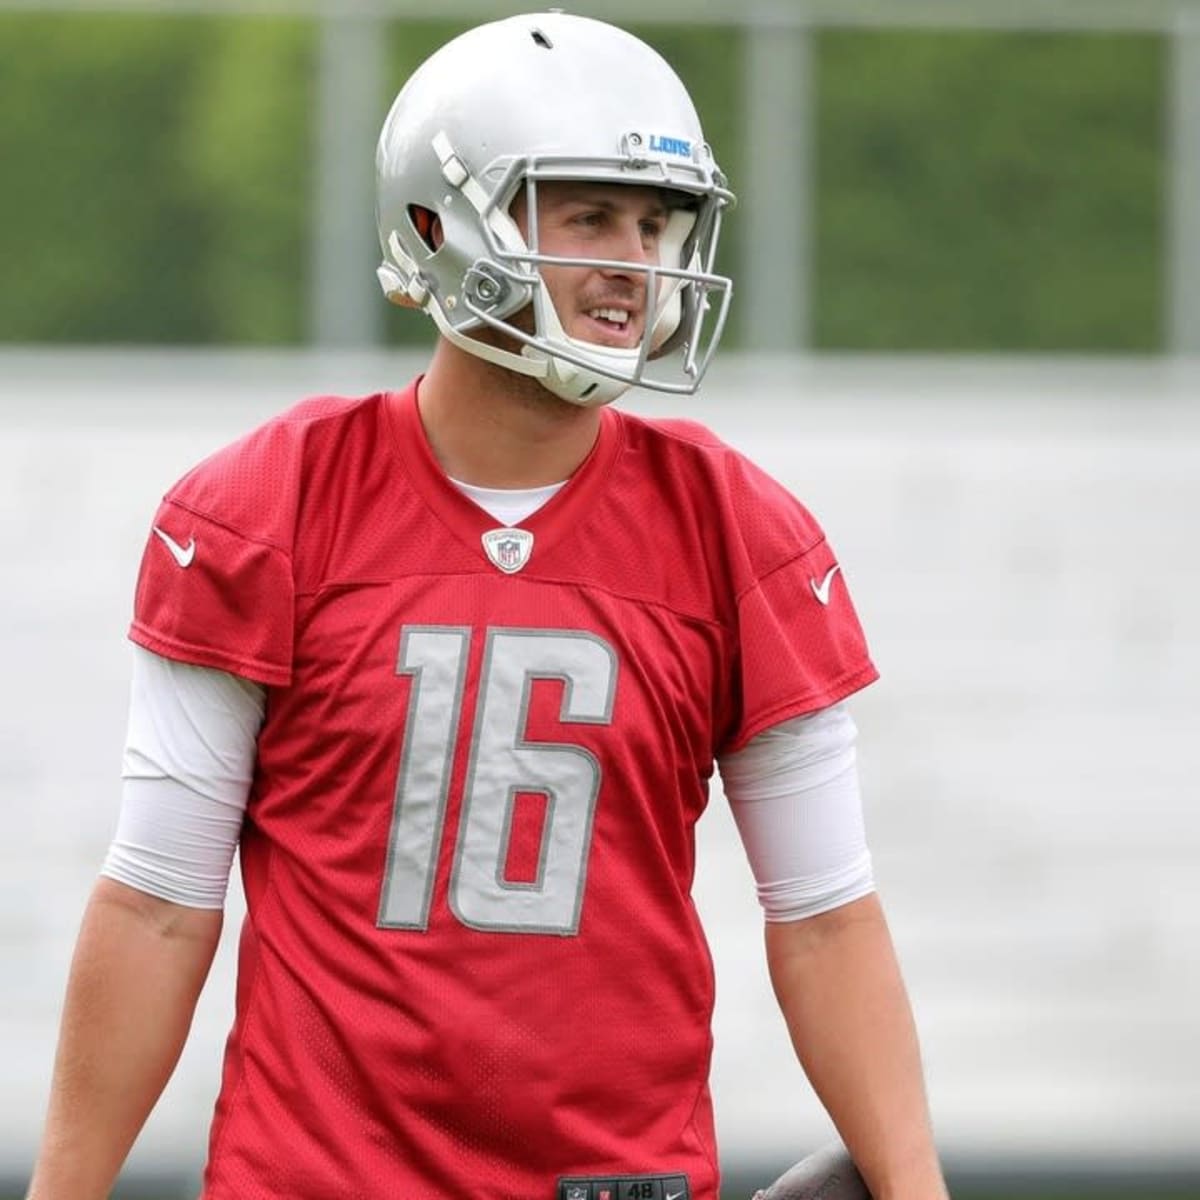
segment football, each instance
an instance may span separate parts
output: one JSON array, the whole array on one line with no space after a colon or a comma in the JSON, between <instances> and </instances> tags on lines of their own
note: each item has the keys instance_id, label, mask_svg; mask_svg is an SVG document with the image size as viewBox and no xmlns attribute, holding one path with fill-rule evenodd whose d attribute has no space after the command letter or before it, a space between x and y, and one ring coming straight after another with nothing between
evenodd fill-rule
<instances>
[{"instance_id":1,"label":"football","mask_svg":"<svg viewBox=\"0 0 1200 1200\"><path fill-rule=\"evenodd\" d=\"M812 1153L790 1168L767 1188L756 1193L753 1200L871 1200L869 1191L849 1154L841 1143L834 1142Z\"/></svg>"}]
</instances>

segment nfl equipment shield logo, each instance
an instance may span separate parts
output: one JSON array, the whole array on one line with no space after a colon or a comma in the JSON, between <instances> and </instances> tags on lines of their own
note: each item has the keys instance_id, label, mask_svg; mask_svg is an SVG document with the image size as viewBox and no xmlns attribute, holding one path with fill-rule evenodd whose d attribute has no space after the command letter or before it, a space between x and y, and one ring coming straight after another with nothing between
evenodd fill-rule
<instances>
[{"instance_id":1,"label":"nfl equipment shield logo","mask_svg":"<svg viewBox=\"0 0 1200 1200\"><path fill-rule=\"evenodd\" d=\"M534 535L528 531L510 528L501 528L484 533L481 540L485 551L490 561L502 571L511 574L520 571L529 561L533 547Z\"/></svg>"}]
</instances>

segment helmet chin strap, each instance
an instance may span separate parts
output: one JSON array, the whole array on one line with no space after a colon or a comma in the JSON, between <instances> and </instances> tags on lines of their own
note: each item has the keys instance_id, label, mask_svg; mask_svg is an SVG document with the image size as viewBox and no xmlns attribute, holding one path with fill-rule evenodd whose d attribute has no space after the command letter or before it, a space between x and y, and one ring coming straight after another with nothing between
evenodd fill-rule
<instances>
[{"instance_id":1,"label":"helmet chin strap","mask_svg":"<svg viewBox=\"0 0 1200 1200\"><path fill-rule=\"evenodd\" d=\"M542 380L543 386L562 399L582 407L598 407L611 403L633 386L629 379L619 380L599 374L587 368L581 368L551 354L547 355L542 351L526 347L524 352L532 357L544 357L548 367L546 376ZM597 348L594 344L568 339L572 345L585 348L594 358Z\"/></svg>"},{"instance_id":2,"label":"helmet chin strap","mask_svg":"<svg viewBox=\"0 0 1200 1200\"><path fill-rule=\"evenodd\" d=\"M576 365L533 346L525 345L519 353L504 349L459 331L447 320L435 299L427 307L441 334L450 342L466 352L508 370L536 379L553 394L569 402L586 407L598 406L613 402L633 385L629 379L612 379ZM593 356L602 347L563 336L561 342ZM636 365L636 352L618 352L633 355L632 365ZM625 368L626 363L613 363L617 369Z\"/></svg>"},{"instance_id":3,"label":"helmet chin strap","mask_svg":"<svg viewBox=\"0 0 1200 1200\"><path fill-rule=\"evenodd\" d=\"M536 290L532 301L539 333L546 343L546 347L524 345L522 355L534 361L546 363L546 374L542 381L544 386L563 399L582 406L597 406L610 403L631 387L641 355L640 349L626 349L604 346L568 336L544 282L542 287ZM554 354L555 347L561 347L577 357L585 357L624 377L620 379L613 378Z\"/></svg>"},{"instance_id":4,"label":"helmet chin strap","mask_svg":"<svg viewBox=\"0 0 1200 1200\"><path fill-rule=\"evenodd\" d=\"M454 345L471 354L506 369L537 379L557 397L584 407L602 406L614 401L636 384L639 365L643 360L642 346L646 337L651 337L650 351L659 347L674 331L680 320L679 280L667 279L653 327L643 334L643 342L633 349L610 347L568 336L544 284L535 290L533 302L539 333L546 345L524 344L519 352L508 350L459 331L448 319L437 295L421 287L419 297L413 294L418 286L413 275L401 274L386 262L378 271L381 283L391 302L426 309L441 334ZM620 376L616 379L554 353L556 346L578 358L589 359ZM493 327L520 338L523 333L508 322L499 322Z\"/></svg>"}]
</instances>

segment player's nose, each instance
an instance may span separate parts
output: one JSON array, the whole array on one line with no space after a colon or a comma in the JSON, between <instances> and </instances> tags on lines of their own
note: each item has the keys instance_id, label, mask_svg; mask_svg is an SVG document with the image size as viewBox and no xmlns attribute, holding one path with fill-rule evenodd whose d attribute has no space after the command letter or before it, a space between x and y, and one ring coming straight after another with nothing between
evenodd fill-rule
<instances>
[{"instance_id":1,"label":"player's nose","mask_svg":"<svg viewBox=\"0 0 1200 1200\"><path fill-rule=\"evenodd\" d=\"M640 265L651 264L657 261L657 247L653 240L648 238L641 220L633 216L615 223L611 244L609 257L615 260Z\"/></svg>"}]
</instances>

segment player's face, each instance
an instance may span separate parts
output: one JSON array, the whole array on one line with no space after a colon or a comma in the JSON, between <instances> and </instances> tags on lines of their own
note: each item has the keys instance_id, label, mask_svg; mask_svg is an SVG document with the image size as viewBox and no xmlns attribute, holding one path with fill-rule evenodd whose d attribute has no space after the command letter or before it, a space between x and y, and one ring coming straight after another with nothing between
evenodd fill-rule
<instances>
[{"instance_id":1,"label":"player's face","mask_svg":"<svg viewBox=\"0 0 1200 1200\"><path fill-rule=\"evenodd\" d=\"M542 182L537 187L538 253L550 256L626 262L635 265L658 265L661 240L669 217L658 188L582 182ZM627 348L639 345L646 325L646 276L639 271L616 267L542 266L540 270L566 335L600 345ZM514 203L512 214L529 243L527 202L523 192Z\"/></svg>"}]
</instances>

